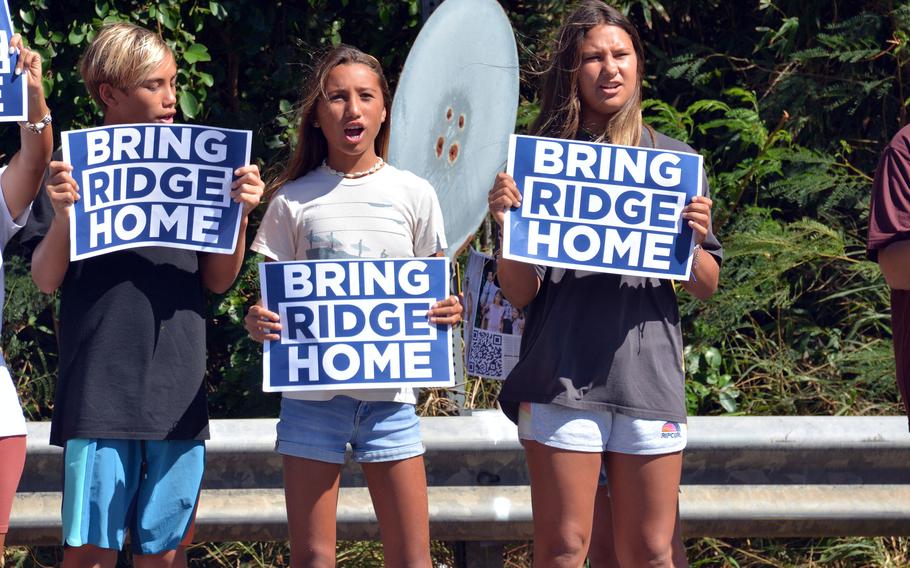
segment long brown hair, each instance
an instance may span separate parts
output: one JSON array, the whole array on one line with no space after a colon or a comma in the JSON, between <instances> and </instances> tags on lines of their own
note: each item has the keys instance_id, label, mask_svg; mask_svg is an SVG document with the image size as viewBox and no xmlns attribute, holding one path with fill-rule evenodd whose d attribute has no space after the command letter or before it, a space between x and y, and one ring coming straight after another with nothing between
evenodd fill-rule
<instances>
[{"instance_id":1,"label":"long brown hair","mask_svg":"<svg viewBox=\"0 0 910 568\"><path fill-rule=\"evenodd\" d=\"M390 135L391 105L391 93L380 63L376 58L350 45L339 44L324 54L319 60L304 86L298 110L297 137L293 153L283 169L270 183L266 193L270 194L287 182L298 178L319 166L328 154L327 142L320 128L316 126L316 108L319 101L326 99L325 84L329 74L336 66L348 64L361 64L370 68L378 77L387 119L381 124L374 142L374 150L379 157L386 158Z\"/></svg>"},{"instance_id":2,"label":"long brown hair","mask_svg":"<svg viewBox=\"0 0 910 568\"><path fill-rule=\"evenodd\" d=\"M578 91L577 77L581 62L580 46L585 35L590 29L603 24L617 26L631 37L637 60L637 78L634 92L619 111L611 117L605 132L595 133L598 141L608 141L614 144L636 146L640 142L642 127L641 100L644 54L643 45L634 25L619 11L600 0L581 0L567 16L557 33L557 38L547 66L544 72L540 91L541 111L530 130L535 135L565 138L575 138L581 126L581 102Z\"/></svg>"}]
</instances>

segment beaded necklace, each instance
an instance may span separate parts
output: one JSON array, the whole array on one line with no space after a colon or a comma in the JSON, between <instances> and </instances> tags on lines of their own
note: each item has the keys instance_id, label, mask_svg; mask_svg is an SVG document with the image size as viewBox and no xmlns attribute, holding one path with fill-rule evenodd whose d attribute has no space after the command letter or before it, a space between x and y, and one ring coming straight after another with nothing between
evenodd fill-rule
<instances>
[{"instance_id":1,"label":"beaded necklace","mask_svg":"<svg viewBox=\"0 0 910 568\"><path fill-rule=\"evenodd\" d=\"M367 176L374 173L383 167L385 164L384 160L379 156L377 161L373 166L367 170L356 172L346 173L335 170L329 166L325 159L320 166L325 169L330 173L342 178L350 179L354 179Z\"/></svg>"}]
</instances>

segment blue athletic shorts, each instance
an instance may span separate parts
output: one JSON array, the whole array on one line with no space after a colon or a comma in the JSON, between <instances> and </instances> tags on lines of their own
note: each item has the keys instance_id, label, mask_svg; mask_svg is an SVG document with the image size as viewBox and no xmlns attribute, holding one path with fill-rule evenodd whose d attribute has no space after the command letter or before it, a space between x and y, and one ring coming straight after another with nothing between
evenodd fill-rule
<instances>
[{"instance_id":1,"label":"blue athletic shorts","mask_svg":"<svg viewBox=\"0 0 910 568\"><path fill-rule=\"evenodd\" d=\"M310 401L282 398L280 417L277 427L277 450L280 454L331 463L344 464L347 443L351 445L355 461L360 462L378 462L402 460L424 454L425 450L421 440L418 418L413 404L381 401L362 401L347 396L339 395L327 401Z\"/></svg>"},{"instance_id":2,"label":"blue athletic shorts","mask_svg":"<svg viewBox=\"0 0 910 568\"><path fill-rule=\"evenodd\" d=\"M102 548L121 550L129 530L132 551L137 554L157 554L177 548L190 526L200 491L204 467L205 451L204 442L191 440L152 441L109 439L70 439L65 446L65 466L62 511L64 544L73 547L92 545Z\"/></svg>"}]
</instances>

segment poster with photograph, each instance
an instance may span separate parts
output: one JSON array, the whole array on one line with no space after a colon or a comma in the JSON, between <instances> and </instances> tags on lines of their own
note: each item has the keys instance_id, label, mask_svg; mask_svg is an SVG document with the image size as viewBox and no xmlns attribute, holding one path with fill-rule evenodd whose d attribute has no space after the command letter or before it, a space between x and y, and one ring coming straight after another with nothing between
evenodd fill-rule
<instances>
[{"instance_id":1,"label":"poster with photograph","mask_svg":"<svg viewBox=\"0 0 910 568\"><path fill-rule=\"evenodd\" d=\"M466 351L466 373L486 378L505 379L518 361L522 333L525 325L524 311L511 305L505 298L495 280L497 262L494 258L471 249L466 267L462 289L464 294L465 314L463 326Z\"/></svg>"}]
</instances>

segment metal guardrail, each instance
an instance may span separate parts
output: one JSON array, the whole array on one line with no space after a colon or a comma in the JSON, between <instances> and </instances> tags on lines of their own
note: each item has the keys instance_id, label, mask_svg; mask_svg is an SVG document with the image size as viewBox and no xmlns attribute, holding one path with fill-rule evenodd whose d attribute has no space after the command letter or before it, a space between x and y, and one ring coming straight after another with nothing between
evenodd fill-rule
<instances>
[{"instance_id":1,"label":"metal guardrail","mask_svg":"<svg viewBox=\"0 0 910 568\"><path fill-rule=\"evenodd\" d=\"M740 537L779 536L910 535L910 434L904 417L693 417L689 423L689 443L685 455L680 507L684 535ZM531 538L531 510L526 465L514 425L497 411L481 411L469 416L424 418L420 421L425 444L432 539L452 541L499 541ZM287 533L280 458L274 451L275 420L212 420L204 485L197 518L196 539L209 541L285 539ZM7 544L59 544L62 451L47 444L49 424L29 423L28 459L13 510ZM343 470L338 512L339 539L377 539L378 528L360 467L349 462Z\"/></svg>"}]
</instances>

